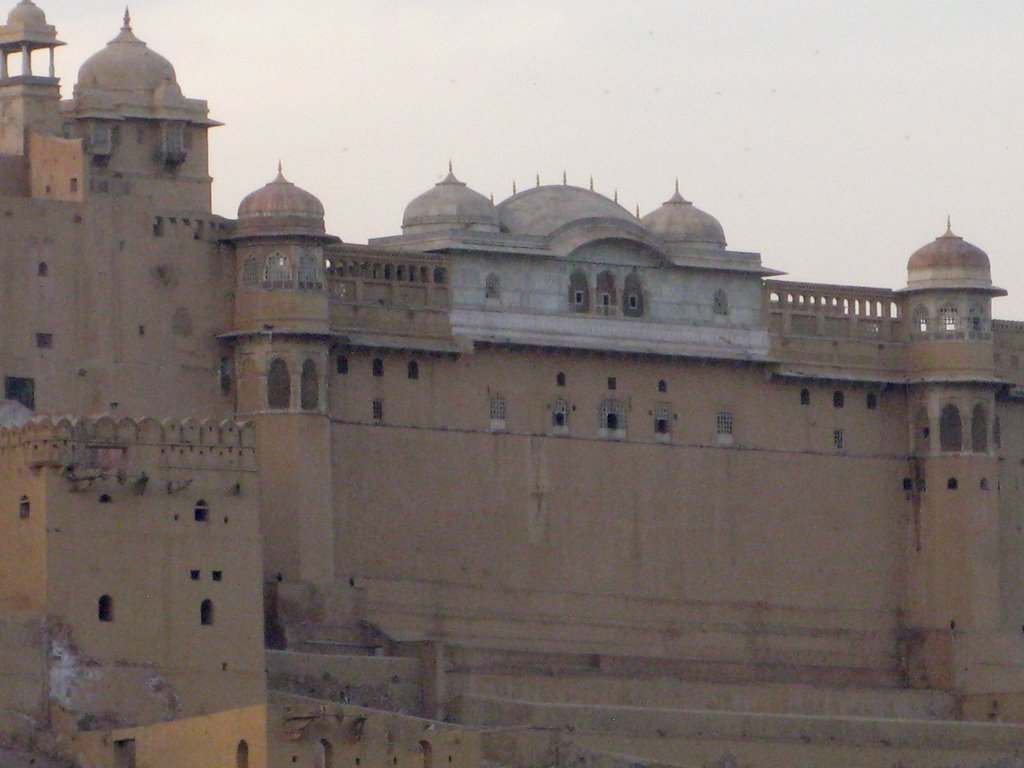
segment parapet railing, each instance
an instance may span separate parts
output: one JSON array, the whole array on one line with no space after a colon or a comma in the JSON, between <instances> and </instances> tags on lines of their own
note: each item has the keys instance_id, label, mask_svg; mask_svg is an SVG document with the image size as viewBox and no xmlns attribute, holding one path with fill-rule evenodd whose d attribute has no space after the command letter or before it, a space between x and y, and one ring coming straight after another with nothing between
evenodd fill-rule
<instances>
[{"instance_id":1,"label":"parapet railing","mask_svg":"<svg viewBox=\"0 0 1024 768\"><path fill-rule=\"evenodd\" d=\"M896 292L889 289L782 281L765 281L763 304L767 325L773 334L788 336L888 341L900 341L904 339L905 320L903 302Z\"/></svg>"}]
</instances>

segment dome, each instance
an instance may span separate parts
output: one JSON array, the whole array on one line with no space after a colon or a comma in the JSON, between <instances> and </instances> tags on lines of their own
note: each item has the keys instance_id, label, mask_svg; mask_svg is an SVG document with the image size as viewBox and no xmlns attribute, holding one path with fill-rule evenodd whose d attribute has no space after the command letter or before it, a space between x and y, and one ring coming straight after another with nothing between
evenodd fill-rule
<instances>
[{"instance_id":1,"label":"dome","mask_svg":"<svg viewBox=\"0 0 1024 768\"><path fill-rule=\"evenodd\" d=\"M979 248L953 233L948 223L944 234L916 251L908 260L908 270L944 268L990 271L990 261L986 253Z\"/></svg>"},{"instance_id":2,"label":"dome","mask_svg":"<svg viewBox=\"0 0 1024 768\"><path fill-rule=\"evenodd\" d=\"M483 195L473 190L455 177L449 165L449 172L445 179L411 201L405 209L402 226L404 234L456 230L465 230L495 232L499 231L498 217L493 203Z\"/></svg>"},{"instance_id":3,"label":"dome","mask_svg":"<svg viewBox=\"0 0 1024 768\"><path fill-rule=\"evenodd\" d=\"M510 232L527 235L546 236L563 226L572 222L588 219L615 219L636 224L636 218L617 203L591 190L563 184L537 187L523 191L504 201L497 208L501 221Z\"/></svg>"},{"instance_id":4,"label":"dome","mask_svg":"<svg viewBox=\"0 0 1024 768\"><path fill-rule=\"evenodd\" d=\"M134 35L130 22L130 17L126 12L123 26L119 35L102 50L87 59L80 69L78 76L78 87L110 91L153 92L166 83L171 83L176 90L177 86L175 70L169 61L152 50Z\"/></svg>"},{"instance_id":5,"label":"dome","mask_svg":"<svg viewBox=\"0 0 1024 768\"><path fill-rule=\"evenodd\" d=\"M324 234L324 207L317 197L286 180L279 165L277 178L246 196L242 201L238 210L239 230L259 234Z\"/></svg>"},{"instance_id":6,"label":"dome","mask_svg":"<svg viewBox=\"0 0 1024 768\"><path fill-rule=\"evenodd\" d=\"M25 29L38 30L44 30L48 27L44 12L30 0L21 0L21 2L10 11L7 21L7 25L20 27Z\"/></svg>"},{"instance_id":7,"label":"dome","mask_svg":"<svg viewBox=\"0 0 1024 768\"><path fill-rule=\"evenodd\" d=\"M908 261L908 285L909 289L958 288L992 289L990 261L986 253L979 248L953 233L947 220L947 231L930 243L917 250Z\"/></svg>"},{"instance_id":8,"label":"dome","mask_svg":"<svg viewBox=\"0 0 1024 768\"><path fill-rule=\"evenodd\" d=\"M712 245L725 248L726 241L723 228L716 218L696 207L680 195L677 185L674 195L659 208L642 218L643 225L667 242L680 242Z\"/></svg>"}]
</instances>

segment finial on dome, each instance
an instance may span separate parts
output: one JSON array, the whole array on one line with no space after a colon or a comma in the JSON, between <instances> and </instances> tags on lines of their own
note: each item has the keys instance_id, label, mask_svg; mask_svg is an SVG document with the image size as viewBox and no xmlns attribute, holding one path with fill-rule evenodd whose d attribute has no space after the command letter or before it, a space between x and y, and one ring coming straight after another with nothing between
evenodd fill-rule
<instances>
[{"instance_id":1,"label":"finial on dome","mask_svg":"<svg viewBox=\"0 0 1024 768\"><path fill-rule=\"evenodd\" d=\"M517 194L517 185L515 180L513 179L512 183L512 187L513 195Z\"/></svg>"},{"instance_id":2,"label":"finial on dome","mask_svg":"<svg viewBox=\"0 0 1024 768\"><path fill-rule=\"evenodd\" d=\"M536 186L538 189L541 185L539 173L539 171L536 175Z\"/></svg>"},{"instance_id":3,"label":"finial on dome","mask_svg":"<svg viewBox=\"0 0 1024 768\"><path fill-rule=\"evenodd\" d=\"M636 207L635 212L635 216L638 220L641 218L639 204L637 204Z\"/></svg>"},{"instance_id":4,"label":"finial on dome","mask_svg":"<svg viewBox=\"0 0 1024 768\"><path fill-rule=\"evenodd\" d=\"M567 185L567 174L565 170L563 170L563 185Z\"/></svg>"},{"instance_id":5,"label":"finial on dome","mask_svg":"<svg viewBox=\"0 0 1024 768\"><path fill-rule=\"evenodd\" d=\"M283 175L283 165L281 160L279 160L277 170L277 178L274 180L277 182L282 182L286 181Z\"/></svg>"},{"instance_id":6,"label":"finial on dome","mask_svg":"<svg viewBox=\"0 0 1024 768\"><path fill-rule=\"evenodd\" d=\"M449 159L448 166L448 168L449 174L453 174L453 163L451 159Z\"/></svg>"},{"instance_id":7,"label":"finial on dome","mask_svg":"<svg viewBox=\"0 0 1024 768\"><path fill-rule=\"evenodd\" d=\"M613 199L616 204L618 203L618 196L617 187L614 191Z\"/></svg>"},{"instance_id":8,"label":"finial on dome","mask_svg":"<svg viewBox=\"0 0 1024 768\"><path fill-rule=\"evenodd\" d=\"M674 188L675 194L680 194L679 181L678 177L676 177L675 182L675 186Z\"/></svg>"},{"instance_id":9,"label":"finial on dome","mask_svg":"<svg viewBox=\"0 0 1024 768\"><path fill-rule=\"evenodd\" d=\"M123 20L123 24L122 31L128 32L132 32L131 22L131 18L129 8L126 4Z\"/></svg>"},{"instance_id":10,"label":"finial on dome","mask_svg":"<svg viewBox=\"0 0 1024 768\"><path fill-rule=\"evenodd\" d=\"M594 191L594 180L592 175L591 174L589 181L589 187L590 191Z\"/></svg>"},{"instance_id":11,"label":"finial on dome","mask_svg":"<svg viewBox=\"0 0 1024 768\"><path fill-rule=\"evenodd\" d=\"M489 198L492 205L494 204L494 195L493 190L490 194Z\"/></svg>"},{"instance_id":12,"label":"finial on dome","mask_svg":"<svg viewBox=\"0 0 1024 768\"><path fill-rule=\"evenodd\" d=\"M951 227L951 216L947 213L947 228L945 236L954 236Z\"/></svg>"}]
</instances>

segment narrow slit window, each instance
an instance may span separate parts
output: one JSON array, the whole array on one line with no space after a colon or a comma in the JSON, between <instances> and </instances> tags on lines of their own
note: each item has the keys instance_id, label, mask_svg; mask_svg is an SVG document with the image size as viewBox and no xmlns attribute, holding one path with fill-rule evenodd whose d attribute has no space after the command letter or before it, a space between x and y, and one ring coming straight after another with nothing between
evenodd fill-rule
<instances>
[{"instance_id":1,"label":"narrow slit window","mask_svg":"<svg viewBox=\"0 0 1024 768\"><path fill-rule=\"evenodd\" d=\"M202 601L200 608L200 621L201 625L205 626L214 625L214 605L211 599L206 599Z\"/></svg>"},{"instance_id":2,"label":"narrow slit window","mask_svg":"<svg viewBox=\"0 0 1024 768\"><path fill-rule=\"evenodd\" d=\"M114 609L112 597L109 595L102 595L98 601L98 620L102 622L112 622L114 617Z\"/></svg>"}]
</instances>

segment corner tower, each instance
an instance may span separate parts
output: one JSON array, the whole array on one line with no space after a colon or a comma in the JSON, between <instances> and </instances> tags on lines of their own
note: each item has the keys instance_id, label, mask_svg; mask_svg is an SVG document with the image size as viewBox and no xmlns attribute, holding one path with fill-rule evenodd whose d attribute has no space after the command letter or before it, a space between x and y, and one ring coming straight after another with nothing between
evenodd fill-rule
<instances>
[{"instance_id":1,"label":"corner tower","mask_svg":"<svg viewBox=\"0 0 1024 768\"><path fill-rule=\"evenodd\" d=\"M152 50L134 34L127 10L120 33L81 66L72 99L61 105L71 135L82 139L89 164L89 194L130 194L150 196L158 208L190 212L211 212L211 180L208 170L208 129L221 124L209 119L207 102L183 97L172 63Z\"/></svg>"},{"instance_id":2,"label":"corner tower","mask_svg":"<svg viewBox=\"0 0 1024 768\"><path fill-rule=\"evenodd\" d=\"M965 708L973 698L992 699L999 690L985 675L1000 647L1008 647L1000 596L998 466L993 437L995 394L1001 385L995 375L990 300L1007 292L992 285L989 258L981 249L954 235L948 225L945 233L913 254L908 262L907 313L910 318L908 410L913 451L908 493L912 495L914 513L909 530L905 644L908 680L912 686L947 689L958 693Z\"/></svg>"},{"instance_id":3,"label":"corner tower","mask_svg":"<svg viewBox=\"0 0 1024 768\"><path fill-rule=\"evenodd\" d=\"M339 239L325 234L324 208L316 197L286 180L279 167L277 178L246 197L239 206L237 228L229 240L237 254L234 329L226 336L233 344L238 383L236 410L256 419L267 471L262 477L266 573L271 579L328 583L333 579L333 531L331 521L331 457L326 376L332 340L324 275L324 246Z\"/></svg>"},{"instance_id":4,"label":"corner tower","mask_svg":"<svg viewBox=\"0 0 1024 768\"><path fill-rule=\"evenodd\" d=\"M61 127L59 81L55 73L55 49L65 44L57 39L55 27L47 23L44 12L30 0L22 0L8 15L6 24L0 27L0 154L27 156L28 135L32 132L48 135L59 135ZM38 58L35 54L41 51L48 52L48 66L44 73L37 72ZM19 73L14 75L12 58L20 61Z\"/></svg>"}]
</instances>

